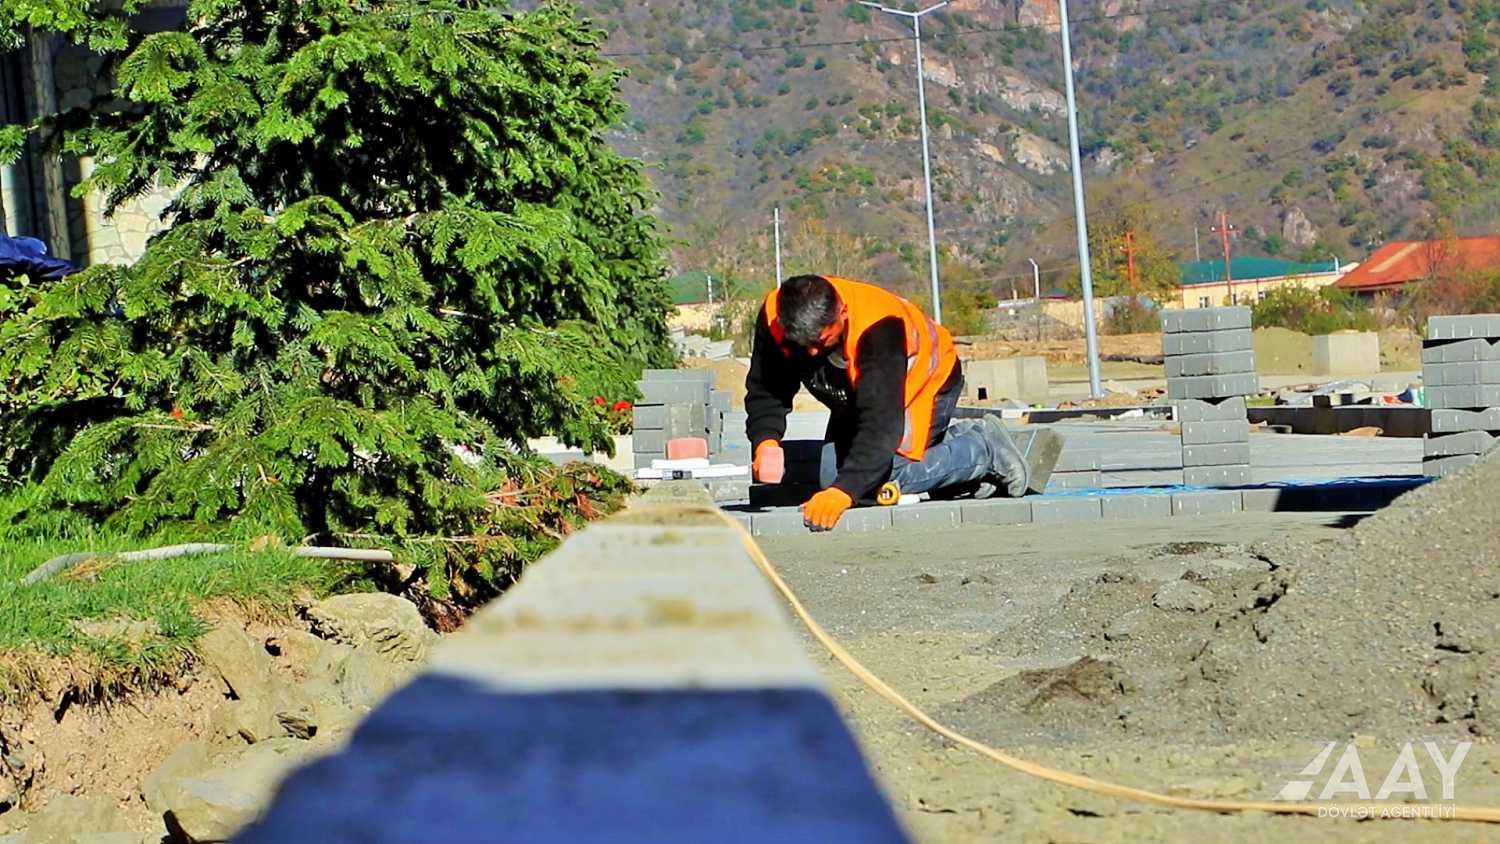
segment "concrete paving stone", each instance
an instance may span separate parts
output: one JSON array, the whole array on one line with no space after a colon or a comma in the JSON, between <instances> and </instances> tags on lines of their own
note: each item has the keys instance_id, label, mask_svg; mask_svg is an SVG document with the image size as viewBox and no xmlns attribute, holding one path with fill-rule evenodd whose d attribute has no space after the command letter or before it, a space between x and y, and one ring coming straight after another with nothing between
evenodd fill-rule
<instances>
[{"instance_id":1,"label":"concrete paving stone","mask_svg":"<svg viewBox=\"0 0 1500 844\"><path fill-rule=\"evenodd\" d=\"M1424 388L1424 395L1427 405L1432 408L1443 409L1462 409L1477 410L1500 406L1500 385L1479 386L1475 385L1463 385L1461 386L1441 386Z\"/></svg>"},{"instance_id":2,"label":"concrete paving stone","mask_svg":"<svg viewBox=\"0 0 1500 844\"><path fill-rule=\"evenodd\" d=\"M967 501L961 504L962 522L967 524L1011 525L1032 523L1033 518L1032 502L1028 499L997 498L985 500Z\"/></svg>"},{"instance_id":3,"label":"concrete paving stone","mask_svg":"<svg viewBox=\"0 0 1500 844\"><path fill-rule=\"evenodd\" d=\"M728 478L708 479L704 482L716 502L731 501L748 501L751 483L748 476L740 478Z\"/></svg>"},{"instance_id":4,"label":"concrete paving stone","mask_svg":"<svg viewBox=\"0 0 1500 844\"><path fill-rule=\"evenodd\" d=\"M1183 481L1185 485L1194 486L1220 487L1249 485L1253 480L1250 465L1223 465L1221 466L1209 466L1187 467L1183 468Z\"/></svg>"},{"instance_id":5,"label":"concrete paving stone","mask_svg":"<svg viewBox=\"0 0 1500 844\"><path fill-rule=\"evenodd\" d=\"M651 468L653 460L662 460L666 459L665 449L659 451L637 452L633 455L633 464L635 469Z\"/></svg>"},{"instance_id":6,"label":"concrete paving stone","mask_svg":"<svg viewBox=\"0 0 1500 844\"><path fill-rule=\"evenodd\" d=\"M1497 438L1485 431L1470 431L1466 432L1427 436L1424 440L1424 459L1468 454L1472 455L1483 454L1495 445Z\"/></svg>"},{"instance_id":7,"label":"concrete paving stone","mask_svg":"<svg viewBox=\"0 0 1500 844\"><path fill-rule=\"evenodd\" d=\"M1500 383L1500 361L1466 362L1424 364L1422 374L1424 386L1494 385Z\"/></svg>"},{"instance_id":8,"label":"concrete paving stone","mask_svg":"<svg viewBox=\"0 0 1500 844\"><path fill-rule=\"evenodd\" d=\"M1067 472L1093 470L1101 469L1100 454L1099 449L1069 448L1065 445L1054 467L1054 472Z\"/></svg>"},{"instance_id":9,"label":"concrete paving stone","mask_svg":"<svg viewBox=\"0 0 1500 844\"><path fill-rule=\"evenodd\" d=\"M892 511L899 508L885 507L863 507L847 510L835 527L835 532L844 533L855 533L870 532L890 529L893 523Z\"/></svg>"},{"instance_id":10,"label":"concrete paving stone","mask_svg":"<svg viewBox=\"0 0 1500 844\"><path fill-rule=\"evenodd\" d=\"M1245 351L1253 349L1253 333L1249 328L1218 331L1210 331L1163 335L1163 354L1168 357L1174 356Z\"/></svg>"},{"instance_id":11,"label":"concrete paving stone","mask_svg":"<svg viewBox=\"0 0 1500 844\"><path fill-rule=\"evenodd\" d=\"M1241 510L1248 512L1273 512L1277 510L1283 489L1278 488L1263 488L1240 490L1241 500Z\"/></svg>"},{"instance_id":12,"label":"concrete paving stone","mask_svg":"<svg viewBox=\"0 0 1500 844\"><path fill-rule=\"evenodd\" d=\"M667 406L660 404L647 404L641 403L632 406L633 430L645 430L650 429L661 430L666 428Z\"/></svg>"},{"instance_id":13,"label":"concrete paving stone","mask_svg":"<svg viewBox=\"0 0 1500 844\"><path fill-rule=\"evenodd\" d=\"M1196 399L1225 398L1257 393L1259 389L1258 377L1254 372L1229 375L1221 375L1174 378L1167 379L1169 399Z\"/></svg>"},{"instance_id":14,"label":"concrete paving stone","mask_svg":"<svg viewBox=\"0 0 1500 844\"><path fill-rule=\"evenodd\" d=\"M731 511L728 514L738 522L748 531L753 531L753 514L747 512Z\"/></svg>"},{"instance_id":15,"label":"concrete paving stone","mask_svg":"<svg viewBox=\"0 0 1500 844\"><path fill-rule=\"evenodd\" d=\"M1164 494L1147 494L1101 495L1103 518L1107 520L1130 520L1164 518L1171 516L1173 512L1171 496Z\"/></svg>"},{"instance_id":16,"label":"concrete paving stone","mask_svg":"<svg viewBox=\"0 0 1500 844\"><path fill-rule=\"evenodd\" d=\"M1164 360L1166 378L1173 378L1212 375L1237 374L1256 371L1254 351L1241 351L1237 352L1167 356Z\"/></svg>"},{"instance_id":17,"label":"concrete paving stone","mask_svg":"<svg viewBox=\"0 0 1500 844\"><path fill-rule=\"evenodd\" d=\"M1241 492L1226 490L1222 491L1210 490L1173 493L1171 497L1172 515L1177 516L1186 516L1220 514L1240 512L1242 505Z\"/></svg>"},{"instance_id":18,"label":"concrete paving stone","mask_svg":"<svg viewBox=\"0 0 1500 844\"><path fill-rule=\"evenodd\" d=\"M892 526L897 529L914 528L948 528L957 527L961 522L961 504L957 502L927 502L914 505L881 508L890 510Z\"/></svg>"},{"instance_id":19,"label":"concrete paving stone","mask_svg":"<svg viewBox=\"0 0 1500 844\"><path fill-rule=\"evenodd\" d=\"M1054 498L1044 497L1036 497L1031 500L1032 510L1032 519L1034 523L1047 523L1101 520L1102 516L1101 496L1071 496Z\"/></svg>"},{"instance_id":20,"label":"concrete paving stone","mask_svg":"<svg viewBox=\"0 0 1500 844\"><path fill-rule=\"evenodd\" d=\"M1483 339L1470 339L1453 341L1427 341L1424 345L1421 357L1423 364L1500 360L1500 342Z\"/></svg>"},{"instance_id":21,"label":"concrete paving stone","mask_svg":"<svg viewBox=\"0 0 1500 844\"><path fill-rule=\"evenodd\" d=\"M1250 446L1248 442L1236 444L1197 445L1185 445L1182 449L1182 461L1185 468L1208 466L1243 465L1250 462Z\"/></svg>"},{"instance_id":22,"label":"concrete paving stone","mask_svg":"<svg viewBox=\"0 0 1500 844\"><path fill-rule=\"evenodd\" d=\"M632 432L633 451L638 454L659 452L665 455L666 443L668 438L664 430L640 430Z\"/></svg>"},{"instance_id":23,"label":"concrete paving stone","mask_svg":"<svg viewBox=\"0 0 1500 844\"><path fill-rule=\"evenodd\" d=\"M1162 325L1164 333L1198 332L1231 329L1251 329L1251 308L1243 306L1190 309L1167 309L1162 312Z\"/></svg>"},{"instance_id":24,"label":"concrete paving stone","mask_svg":"<svg viewBox=\"0 0 1500 844\"><path fill-rule=\"evenodd\" d=\"M1478 411L1435 409L1430 412L1429 430L1433 433L1454 433L1466 431L1483 431L1500 432L1500 407Z\"/></svg>"},{"instance_id":25,"label":"concrete paving stone","mask_svg":"<svg viewBox=\"0 0 1500 844\"><path fill-rule=\"evenodd\" d=\"M709 402L710 386L709 382L701 380L663 380L659 381L640 381L637 385L641 393L641 402L648 404L664 404L676 402L690 402L706 406Z\"/></svg>"},{"instance_id":26,"label":"concrete paving stone","mask_svg":"<svg viewBox=\"0 0 1500 844\"><path fill-rule=\"evenodd\" d=\"M1185 422L1181 424L1181 438L1183 446L1198 445L1244 443L1249 441L1249 424L1247 420L1208 422Z\"/></svg>"},{"instance_id":27,"label":"concrete paving stone","mask_svg":"<svg viewBox=\"0 0 1500 844\"><path fill-rule=\"evenodd\" d=\"M711 390L709 403L711 408L722 413L729 413L732 409L732 395L730 391L724 390Z\"/></svg>"},{"instance_id":28,"label":"concrete paving stone","mask_svg":"<svg viewBox=\"0 0 1500 844\"><path fill-rule=\"evenodd\" d=\"M712 383L714 378L712 370L706 369L648 369L643 370L642 381L680 381Z\"/></svg>"},{"instance_id":29,"label":"concrete paving stone","mask_svg":"<svg viewBox=\"0 0 1500 844\"><path fill-rule=\"evenodd\" d=\"M800 509L787 508L789 509L758 513L754 515L752 532L756 536L771 536L800 535L810 532L804 522Z\"/></svg>"},{"instance_id":30,"label":"concrete paving stone","mask_svg":"<svg viewBox=\"0 0 1500 844\"><path fill-rule=\"evenodd\" d=\"M718 432L709 432L707 436L709 450L711 453L722 450L722 435Z\"/></svg>"},{"instance_id":31,"label":"concrete paving stone","mask_svg":"<svg viewBox=\"0 0 1500 844\"><path fill-rule=\"evenodd\" d=\"M1182 423L1199 422L1242 421L1247 420L1248 407L1244 397L1238 396L1219 400L1185 399L1171 402L1175 410L1176 420Z\"/></svg>"},{"instance_id":32,"label":"concrete paving stone","mask_svg":"<svg viewBox=\"0 0 1500 844\"><path fill-rule=\"evenodd\" d=\"M723 412L710 407L707 410L707 430L711 433L722 433L724 429L723 424Z\"/></svg>"},{"instance_id":33,"label":"concrete paving stone","mask_svg":"<svg viewBox=\"0 0 1500 844\"><path fill-rule=\"evenodd\" d=\"M1049 477L1046 489L1048 491L1076 490L1081 489L1097 489L1103 487L1103 476L1100 470L1086 470L1073 472L1055 472Z\"/></svg>"},{"instance_id":34,"label":"concrete paving stone","mask_svg":"<svg viewBox=\"0 0 1500 844\"><path fill-rule=\"evenodd\" d=\"M1457 455L1448 457L1436 458L1430 460L1424 459L1422 464L1423 474L1430 477L1444 477L1451 475L1477 463L1480 459L1478 455Z\"/></svg>"},{"instance_id":35,"label":"concrete paving stone","mask_svg":"<svg viewBox=\"0 0 1500 844\"><path fill-rule=\"evenodd\" d=\"M1480 314L1478 315L1458 315L1429 317L1426 336L1428 341L1479 338L1491 339L1500 338L1500 314Z\"/></svg>"}]
</instances>

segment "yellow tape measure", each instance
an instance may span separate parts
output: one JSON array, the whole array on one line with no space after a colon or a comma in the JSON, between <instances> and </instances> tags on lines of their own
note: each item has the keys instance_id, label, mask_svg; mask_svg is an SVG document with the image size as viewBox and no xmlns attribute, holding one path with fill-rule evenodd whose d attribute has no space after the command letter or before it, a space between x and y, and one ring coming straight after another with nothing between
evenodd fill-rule
<instances>
[{"instance_id":1,"label":"yellow tape measure","mask_svg":"<svg viewBox=\"0 0 1500 844\"><path fill-rule=\"evenodd\" d=\"M901 494L899 486L895 481L888 481L880 487L876 495L876 503L881 506L895 506L900 500Z\"/></svg>"}]
</instances>

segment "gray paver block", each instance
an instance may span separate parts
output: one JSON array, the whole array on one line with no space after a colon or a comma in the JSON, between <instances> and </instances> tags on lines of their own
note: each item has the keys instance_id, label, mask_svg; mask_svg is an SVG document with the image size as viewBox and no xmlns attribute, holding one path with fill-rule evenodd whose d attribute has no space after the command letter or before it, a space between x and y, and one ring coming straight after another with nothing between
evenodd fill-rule
<instances>
[{"instance_id":1,"label":"gray paver block","mask_svg":"<svg viewBox=\"0 0 1500 844\"><path fill-rule=\"evenodd\" d=\"M1435 433L1453 433L1467 431L1483 431L1500 432L1500 407L1478 411L1443 409L1435 409L1430 412L1430 432Z\"/></svg>"},{"instance_id":2,"label":"gray paver block","mask_svg":"<svg viewBox=\"0 0 1500 844\"><path fill-rule=\"evenodd\" d=\"M1238 396L1217 401L1210 401L1198 399L1185 399L1171 402L1175 409L1175 418L1182 423L1194 422L1247 421L1248 408L1244 397Z\"/></svg>"},{"instance_id":3,"label":"gray paver block","mask_svg":"<svg viewBox=\"0 0 1500 844\"><path fill-rule=\"evenodd\" d=\"M1163 333L1197 332L1230 329L1247 329L1251 327L1251 308L1243 306L1190 309L1167 309L1162 312Z\"/></svg>"},{"instance_id":4,"label":"gray paver block","mask_svg":"<svg viewBox=\"0 0 1500 844\"><path fill-rule=\"evenodd\" d=\"M743 478L727 478L709 479L705 481L709 492L715 502L744 502L749 500L751 482L747 476Z\"/></svg>"},{"instance_id":5,"label":"gray paver block","mask_svg":"<svg viewBox=\"0 0 1500 844\"><path fill-rule=\"evenodd\" d=\"M1163 335L1163 355L1170 356L1233 352L1251 350L1253 346L1253 332L1247 328L1218 331L1210 331Z\"/></svg>"},{"instance_id":6,"label":"gray paver block","mask_svg":"<svg viewBox=\"0 0 1500 844\"><path fill-rule=\"evenodd\" d=\"M1500 315L1492 314L1440 316L1429 317L1426 336L1428 341L1479 338L1493 339L1500 338Z\"/></svg>"},{"instance_id":7,"label":"gray paver block","mask_svg":"<svg viewBox=\"0 0 1500 844\"><path fill-rule=\"evenodd\" d=\"M961 507L961 516L964 524L985 524L994 525L1027 524L1032 522L1033 518L1032 502L1027 499L998 498L992 499L962 502Z\"/></svg>"},{"instance_id":8,"label":"gray paver block","mask_svg":"<svg viewBox=\"0 0 1500 844\"><path fill-rule=\"evenodd\" d=\"M653 460L661 460L665 459L665 451L653 452L654 451L640 452L638 451L633 454L634 460L634 468L638 469L647 468L651 468Z\"/></svg>"},{"instance_id":9,"label":"gray paver block","mask_svg":"<svg viewBox=\"0 0 1500 844\"><path fill-rule=\"evenodd\" d=\"M1439 363L1500 360L1500 343L1484 339L1470 339L1455 341L1427 341L1422 351L1421 359L1424 364Z\"/></svg>"},{"instance_id":10,"label":"gray paver block","mask_svg":"<svg viewBox=\"0 0 1500 844\"><path fill-rule=\"evenodd\" d=\"M1097 470L1087 470L1071 472L1055 472L1049 477L1046 489L1052 491L1086 489L1097 489L1103 486L1102 472Z\"/></svg>"},{"instance_id":11,"label":"gray paver block","mask_svg":"<svg viewBox=\"0 0 1500 844\"><path fill-rule=\"evenodd\" d=\"M1256 393L1259 389L1258 377L1254 372L1229 375L1221 375L1173 378L1167 380L1169 399L1204 399L1239 396Z\"/></svg>"},{"instance_id":12,"label":"gray paver block","mask_svg":"<svg viewBox=\"0 0 1500 844\"><path fill-rule=\"evenodd\" d=\"M1105 495L1101 497L1103 518L1109 520L1148 519L1170 517L1173 513L1171 496L1164 494L1146 494Z\"/></svg>"},{"instance_id":13,"label":"gray paver block","mask_svg":"<svg viewBox=\"0 0 1500 844\"><path fill-rule=\"evenodd\" d=\"M1033 523L1047 523L1101 520L1102 516L1101 496L1045 498L1044 496L1031 499Z\"/></svg>"},{"instance_id":14,"label":"gray paver block","mask_svg":"<svg viewBox=\"0 0 1500 844\"><path fill-rule=\"evenodd\" d=\"M706 406L693 402L673 402L668 404L638 405L634 408L634 431L661 431L667 439L689 436L704 436L708 429Z\"/></svg>"},{"instance_id":15,"label":"gray paver block","mask_svg":"<svg viewBox=\"0 0 1500 844\"><path fill-rule=\"evenodd\" d=\"M712 383L714 378L712 370L706 369L648 369L643 370L642 381L682 381Z\"/></svg>"},{"instance_id":16,"label":"gray paver block","mask_svg":"<svg viewBox=\"0 0 1500 844\"><path fill-rule=\"evenodd\" d=\"M633 422L633 430L662 429L666 428L667 406L659 404L635 404L632 410Z\"/></svg>"},{"instance_id":17,"label":"gray paver block","mask_svg":"<svg viewBox=\"0 0 1500 844\"><path fill-rule=\"evenodd\" d=\"M1099 449L1068 448L1065 443L1064 449L1059 456L1053 472L1067 472L1097 470L1101 469L1100 454Z\"/></svg>"},{"instance_id":18,"label":"gray paver block","mask_svg":"<svg viewBox=\"0 0 1500 844\"><path fill-rule=\"evenodd\" d=\"M1442 409L1483 409L1493 407L1500 407L1500 385L1477 386L1473 385L1441 386L1424 388L1424 395L1428 407Z\"/></svg>"},{"instance_id":19,"label":"gray paver block","mask_svg":"<svg viewBox=\"0 0 1500 844\"><path fill-rule=\"evenodd\" d=\"M1272 512L1276 510L1281 496L1282 490L1278 488L1265 488L1263 489L1247 489L1240 491L1241 499L1241 510L1249 512Z\"/></svg>"},{"instance_id":20,"label":"gray paver block","mask_svg":"<svg viewBox=\"0 0 1500 844\"><path fill-rule=\"evenodd\" d=\"M728 514L739 523L748 531L753 531L753 514L745 512L729 512Z\"/></svg>"},{"instance_id":21,"label":"gray paver block","mask_svg":"<svg viewBox=\"0 0 1500 844\"><path fill-rule=\"evenodd\" d=\"M1186 445L1181 449L1184 468L1207 466L1242 465L1250 463L1250 447L1248 443L1238 444Z\"/></svg>"},{"instance_id":22,"label":"gray paver block","mask_svg":"<svg viewBox=\"0 0 1500 844\"><path fill-rule=\"evenodd\" d=\"M835 527L835 532L850 533L870 532L890 529L893 523L892 518L892 507L862 507L851 509L845 512Z\"/></svg>"},{"instance_id":23,"label":"gray paver block","mask_svg":"<svg viewBox=\"0 0 1500 844\"><path fill-rule=\"evenodd\" d=\"M1500 361L1478 361L1472 362L1438 363L1424 365L1422 372L1424 386L1491 385L1500 384Z\"/></svg>"},{"instance_id":24,"label":"gray paver block","mask_svg":"<svg viewBox=\"0 0 1500 844\"><path fill-rule=\"evenodd\" d=\"M1240 512L1242 505L1241 492L1212 490L1172 493L1171 498L1173 516L1222 514Z\"/></svg>"},{"instance_id":25,"label":"gray paver block","mask_svg":"<svg viewBox=\"0 0 1500 844\"><path fill-rule=\"evenodd\" d=\"M800 509L790 508L783 510L778 510L754 514L752 533L756 536L775 536L800 535L810 532L804 522Z\"/></svg>"},{"instance_id":26,"label":"gray paver block","mask_svg":"<svg viewBox=\"0 0 1500 844\"><path fill-rule=\"evenodd\" d=\"M726 390L712 390L710 393L710 407L722 413L730 413L732 409L732 394Z\"/></svg>"},{"instance_id":27,"label":"gray paver block","mask_svg":"<svg viewBox=\"0 0 1500 844\"><path fill-rule=\"evenodd\" d=\"M1251 467L1246 464L1236 466L1211 466L1185 467L1183 471L1184 484L1191 486L1240 486L1249 485L1252 481Z\"/></svg>"},{"instance_id":28,"label":"gray paver block","mask_svg":"<svg viewBox=\"0 0 1500 844\"><path fill-rule=\"evenodd\" d=\"M1480 459L1478 455L1456 455L1423 461L1423 473L1430 477L1443 477L1453 474L1477 463Z\"/></svg>"},{"instance_id":29,"label":"gray paver block","mask_svg":"<svg viewBox=\"0 0 1500 844\"><path fill-rule=\"evenodd\" d=\"M1236 352L1167 356L1164 361L1166 377L1170 378L1255 372L1255 358L1253 350Z\"/></svg>"},{"instance_id":30,"label":"gray paver block","mask_svg":"<svg viewBox=\"0 0 1500 844\"><path fill-rule=\"evenodd\" d=\"M665 455L665 447L667 438L663 430L641 430L632 432L633 451L637 454L658 453Z\"/></svg>"},{"instance_id":31,"label":"gray paver block","mask_svg":"<svg viewBox=\"0 0 1500 844\"><path fill-rule=\"evenodd\" d=\"M1248 442L1250 428L1247 420L1208 422L1185 422L1181 424L1181 441L1184 446L1199 445L1241 443Z\"/></svg>"},{"instance_id":32,"label":"gray paver block","mask_svg":"<svg viewBox=\"0 0 1500 844\"><path fill-rule=\"evenodd\" d=\"M961 522L961 505L956 502L929 502L914 505L890 507L892 526L898 529L911 528L949 528L958 526Z\"/></svg>"},{"instance_id":33,"label":"gray paver block","mask_svg":"<svg viewBox=\"0 0 1500 844\"><path fill-rule=\"evenodd\" d=\"M647 404L667 404L675 402L691 402L707 406L709 401L710 383L702 380L662 380L660 381L640 381L637 385L642 395L641 402Z\"/></svg>"},{"instance_id":34,"label":"gray paver block","mask_svg":"<svg viewBox=\"0 0 1500 844\"><path fill-rule=\"evenodd\" d=\"M1472 455L1483 454L1493 447L1498 438L1484 431L1463 432L1431 436L1424 438L1424 459L1460 455Z\"/></svg>"}]
</instances>

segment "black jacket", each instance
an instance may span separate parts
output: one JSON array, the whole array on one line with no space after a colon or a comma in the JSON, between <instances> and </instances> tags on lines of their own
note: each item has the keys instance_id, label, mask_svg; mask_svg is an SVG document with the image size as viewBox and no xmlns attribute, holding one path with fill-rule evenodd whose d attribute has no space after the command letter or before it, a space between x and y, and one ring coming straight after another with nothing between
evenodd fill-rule
<instances>
[{"instance_id":1,"label":"black jacket","mask_svg":"<svg viewBox=\"0 0 1500 844\"><path fill-rule=\"evenodd\" d=\"M861 374L857 391L851 386L846 369L835 364L836 355L812 356L800 349L784 354L771 334L764 307L757 320L750 366L746 381L747 434L753 448L768 439L782 440L795 394L804 386L833 412L836 427L848 427L855 431L833 485L857 500L868 499L889 475L893 458L905 431L904 396L906 374L905 329L900 319L892 316L875 323L861 336L857 351Z\"/></svg>"}]
</instances>

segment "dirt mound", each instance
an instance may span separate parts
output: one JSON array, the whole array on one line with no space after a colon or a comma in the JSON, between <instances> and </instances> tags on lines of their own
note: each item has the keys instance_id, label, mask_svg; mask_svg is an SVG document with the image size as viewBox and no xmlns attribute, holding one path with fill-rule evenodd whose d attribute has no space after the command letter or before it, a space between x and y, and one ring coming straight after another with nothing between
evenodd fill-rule
<instances>
[{"instance_id":1,"label":"dirt mound","mask_svg":"<svg viewBox=\"0 0 1500 844\"><path fill-rule=\"evenodd\" d=\"M1281 327L1257 328L1253 334L1256 370L1263 374L1288 375L1312 372L1312 337L1306 334Z\"/></svg>"},{"instance_id":2,"label":"dirt mound","mask_svg":"<svg viewBox=\"0 0 1500 844\"><path fill-rule=\"evenodd\" d=\"M1221 564L1208 559L1224 549L1158 549L1157 555L1182 550L1205 558L1177 581L1153 579L1151 557L1128 560L1132 573L1108 575L1078 586L1055 607L1023 626L1020 635L996 639L987 649L1014 665L1047 659L1046 643L1072 642L1082 658L1051 679L1023 674L976 694L950 713L965 726L993 738L1063 726L1079 736L1121 730L1163 737L1238 738L1320 738L1352 735L1500 737L1500 508L1500 459L1489 459L1466 473L1416 489L1336 542L1254 548ZM1127 695L1089 694L1113 678L1128 678L1134 689Z\"/></svg>"}]
</instances>

